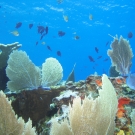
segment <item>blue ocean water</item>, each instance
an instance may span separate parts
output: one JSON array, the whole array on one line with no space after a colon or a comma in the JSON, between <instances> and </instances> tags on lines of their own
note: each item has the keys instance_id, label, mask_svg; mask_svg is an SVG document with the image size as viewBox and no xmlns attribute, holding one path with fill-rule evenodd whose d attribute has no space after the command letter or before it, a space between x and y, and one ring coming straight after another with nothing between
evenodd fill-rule
<instances>
[{"instance_id":1,"label":"blue ocean water","mask_svg":"<svg viewBox=\"0 0 135 135\"><path fill-rule=\"evenodd\" d=\"M64 74L63 80L66 80L74 65L76 62L75 73L76 81L86 79L87 76L96 72L100 75L104 73L108 74L111 63L110 59L107 54L107 51L110 47L110 45L113 40L114 39L107 34L114 36L117 34L119 38L120 35L129 40L131 46L134 54L135 52L135 13L135 1L133 0L128 1L124 0L103 0L105 1L97 0L58 0L62 2L60 3L56 0L47 0L45 1L41 0L25 1L6 0L0 3L0 43L6 44L16 42L22 44L21 50L26 51L30 58L37 66L41 66L45 59L49 57L53 57L59 60L63 68ZM37 26L41 25L49 28L48 34L40 41L40 35L37 31ZM22 22L22 26L18 28L19 36L15 36L9 32L16 30L15 26L17 22ZM135 71L135 58L133 58L131 71ZM64 36L60 37L58 35L58 31L62 31L66 33ZM68 16L69 20L67 23L63 18L63 14L64 15ZM128 35L129 31L133 33L133 37L129 39L127 35ZM92 56L95 62L91 62L87 56ZM31 22L33 26L30 30L28 26ZM61 57L57 55L57 51L61 51ZM76 35L80 37L80 39L76 40L74 38ZM95 47L98 47L99 53L95 52ZM91 21L89 18L90 14L94 17ZM48 50L47 46L51 47L52 51ZM103 57L100 59L96 59L100 56ZM42 42L45 42L45 45L42 45ZM38 45L35 44L38 40ZM108 58L105 62L104 60ZM107 45L105 44L110 43Z\"/></svg>"}]
</instances>

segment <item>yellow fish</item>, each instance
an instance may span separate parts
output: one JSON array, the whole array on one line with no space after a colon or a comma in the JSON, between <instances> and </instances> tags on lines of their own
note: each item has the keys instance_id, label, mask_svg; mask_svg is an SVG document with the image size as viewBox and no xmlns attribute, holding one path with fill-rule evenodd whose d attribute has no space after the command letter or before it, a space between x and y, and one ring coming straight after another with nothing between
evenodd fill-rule
<instances>
[{"instance_id":1,"label":"yellow fish","mask_svg":"<svg viewBox=\"0 0 135 135\"><path fill-rule=\"evenodd\" d=\"M90 21L91 20L93 20L93 15L91 13L89 16Z\"/></svg>"},{"instance_id":2,"label":"yellow fish","mask_svg":"<svg viewBox=\"0 0 135 135\"><path fill-rule=\"evenodd\" d=\"M19 36L19 32L17 30L13 30L15 31L9 32L15 36Z\"/></svg>"},{"instance_id":3,"label":"yellow fish","mask_svg":"<svg viewBox=\"0 0 135 135\"><path fill-rule=\"evenodd\" d=\"M68 20L68 16L64 15L63 16L64 19L67 23L69 19Z\"/></svg>"},{"instance_id":4,"label":"yellow fish","mask_svg":"<svg viewBox=\"0 0 135 135\"><path fill-rule=\"evenodd\" d=\"M40 44L44 45L47 43L43 42Z\"/></svg>"}]
</instances>

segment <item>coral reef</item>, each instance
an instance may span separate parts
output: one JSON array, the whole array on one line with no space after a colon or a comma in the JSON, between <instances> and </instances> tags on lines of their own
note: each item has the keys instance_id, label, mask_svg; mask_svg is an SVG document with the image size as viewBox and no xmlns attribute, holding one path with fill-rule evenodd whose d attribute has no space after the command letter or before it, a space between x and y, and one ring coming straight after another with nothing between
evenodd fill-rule
<instances>
[{"instance_id":1,"label":"coral reef","mask_svg":"<svg viewBox=\"0 0 135 135\"><path fill-rule=\"evenodd\" d=\"M78 96L82 99L81 100L82 103L85 98L86 97L90 99L97 99L99 95L99 93L102 87L101 84L103 83L101 77L102 76L95 75L91 75L87 77L86 81L81 81L73 83L74 82L67 82L66 85L66 89L63 93L62 91L60 96L53 99L52 102L51 106L59 108L56 114L55 113L56 118L56 120L55 118L57 124L63 122L63 119L66 119L68 115L68 105L70 102L71 106L77 96ZM134 104L135 100L135 91L130 90L128 86L124 83L126 83L125 78L121 77L109 77L109 79L113 85L113 86L115 89L119 103L115 121L116 124L114 134L119 134L122 132L126 134L127 135L133 135L132 132L131 126L132 124L130 118L130 114L132 110L132 108L135 108ZM53 122L51 120L47 122L46 123L43 127L43 133L46 133L46 135L49 135L49 130L51 126L51 122ZM109 106L110 104L110 99L107 102ZM68 91L70 90L67 88L72 88L72 91ZM75 113L77 115L78 113L79 112ZM121 116L123 117L118 117Z\"/></svg>"},{"instance_id":2,"label":"coral reef","mask_svg":"<svg viewBox=\"0 0 135 135\"><path fill-rule=\"evenodd\" d=\"M6 94L8 98L12 100L12 106L18 116L23 118L26 123L29 118L32 120L32 125L36 127L36 132L37 130L38 135L49 135L52 122L50 119L54 115L59 123L62 121L67 118L69 111L69 104L71 104L72 105L76 97L80 97L81 101L82 104L85 98L88 98L88 100L94 99L92 100L95 101L100 97L100 92L103 86L104 82L102 82L102 77L94 74L87 77L86 80L81 80L77 82L73 82L71 81L54 86L50 86L50 90L47 90L43 87L41 87L36 90L29 91L27 90L22 91L19 93L8 93ZM130 115L132 111L132 109L135 109L135 91L131 90L126 84L126 81L124 77L109 77L108 79L110 80L115 90L119 104L118 102L118 110L116 114L115 121L115 125L116 123L114 134L117 135L124 132L127 135L133 135L131 125L132 127L132 121L131 123ZM108 99L108 105L111 105L111 101L112 100ZM108 110L107 113L108 115Z\"/></svg>"},{"instance_id":3,"label":"coral reef","mask_svg":"<svg viewBox=\"0 0 135 135\"><path fill-rule=\"evenodd\" d=\"M50 135L70 135L78 134L77 135L87 134L94 135L99 134L103 135L107 134L112 135L114 134L115 124L115 117L117 110L117 106L118 102L117 101L117 97L114 89L112 85L108 79L107 76L103 75L102 80L103 83L102 90L99 91L99 97L94 100L92 99L88 99L86 96L82 103L82 106L81 103L81 99L82 98L78 97L73 100L72 108L70 105L69 114L68 113L69 123L67 119L64 119L63 123L61 120L61 123L57 122L57 119L53 118L52 120L52 124L50 132ZM110 104L108 104L108 101L110 101Z\"/></svg>"},{"instance_id":4,"label":"coral reef","mask_svg":"<svg viewBox=\"0 0 135 135\"><path fill-rule=\"evenodd\" d=\"M28 121L29 117L32 121L33 123L33 126L37 126L37 123L42 119L51 115L50 108L50 104L52 103L52 99L56 97L60 94L61 90L53 91L46 91L40 88L37 90L33 90L31 91L25 90L19 93L15 94L7 94L8 98L13 100L12 102L12 106L15 112L19 117L21 116L24 120L25 122Z\"/></svg>"},{"instance_id":5,"label":"coral reef","mask_svg":"<svg viewBox=\"0 0 135 135\"><path fill-rule=\"evenodd\" d=\"M121 36L120 37L119 41L117 35L114 39L114 40L111 45L112 50L109 50L107 51L108 55L111 59L112 65L115 66L116 66L116 72L117 70L120 74L125 76L126 75L129 73L132 63L131 61L133 56L132 50L130 46L129 41L128 41Z\"/></svg>"},{"instance_id":6,"label":"coral reef","mask_svg":"<svg viewBox=\"0 0 135 135\"><path fill-rule=\"evenodd\" d=\"M0 44L0 51L1 49L0 54L0 69L5 68L7 65L7 61L11 52L14 50L15 50L19 49L22 45L17 42L14 43L5 45L6 44Z\"/></svg>"}]
</instances>

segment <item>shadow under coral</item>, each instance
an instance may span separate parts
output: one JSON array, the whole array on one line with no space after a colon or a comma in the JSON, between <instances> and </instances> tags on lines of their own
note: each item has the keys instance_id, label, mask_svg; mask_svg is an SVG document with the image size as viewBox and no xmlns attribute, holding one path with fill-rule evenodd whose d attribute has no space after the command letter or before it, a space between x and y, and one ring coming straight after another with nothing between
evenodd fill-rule
<instances>
[{"instance_id":1,"label":"shadow under coral","mask_svg":"<svg viewBox=\"0 0 135 135\"><path fill-rule=\"evenodd\" d=\"M47 117L51 117L48 115L51 115L50 108L50 104L52 103L52 99L60 94L60 92L59 90L55 91L45 91L40 88L37 90L30 90L32 91L25 90L17 94L13 94L7 95L9 98L13 97L16 99L12 102L12 106L14 110L18 117L22 117L26 123L26 121L28 121L29 117L32 120L33 126L37 126L37 125L39 121L47 116Z\"/></svg>"}]
</instances>

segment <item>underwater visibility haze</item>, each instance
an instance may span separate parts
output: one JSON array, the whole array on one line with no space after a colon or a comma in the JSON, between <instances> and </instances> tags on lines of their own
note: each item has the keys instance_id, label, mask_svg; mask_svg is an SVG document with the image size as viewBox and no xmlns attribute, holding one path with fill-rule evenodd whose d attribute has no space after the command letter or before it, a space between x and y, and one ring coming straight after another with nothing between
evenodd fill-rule
<instances>
[{"instance_id":1,"label":"underwater visibility haze","mask_svg":"<svg viewBox=\"0 0 135 135\"><path fill-rule=\"evenodd\" d=\"M0 2L0 115L0 135L10 134L17 135L23 134L24 135L85 135L135 135L135 60L134 56L135 52L135 0L66 0L23 0L18 1L14 0L5 0Z\"/></svg>"},{"instance_id":2,"label":"underwater visibility haze","mask_svg":"<svg viewBox=\"0 0 135 135\"><path fill-rule=\"evenodd\" d=\"M135 22L134 18L135 14L135 4L134 0L129 1L123 0L102 0L104 1L96 0L56 0L36 1L38 0L28 1L25 0L21 1L16 1L14 0L10 1L6 0L0 3L0 43L7 44L11 43L18 42L22 45L21 50L26 51L30 58L37 66L41 66L45 59L49 57L53 57L57 59L61 64L63 68L63 80L66 80L68 76L75 64L75 75L76 81L86 79L87 76L96 72L100 75L105 74L109 75L109 69L111 65L111 60L107 54L107 50L110 49L110 45L114 39L112 38L118 35L118 39L122 35L125 39L129 40L133 53L135 52L135 35L134 37L135 29ZM135 72L135 61L134 56L132 60L132 65L131 72Z\"/></svg>"}]
</instances>

